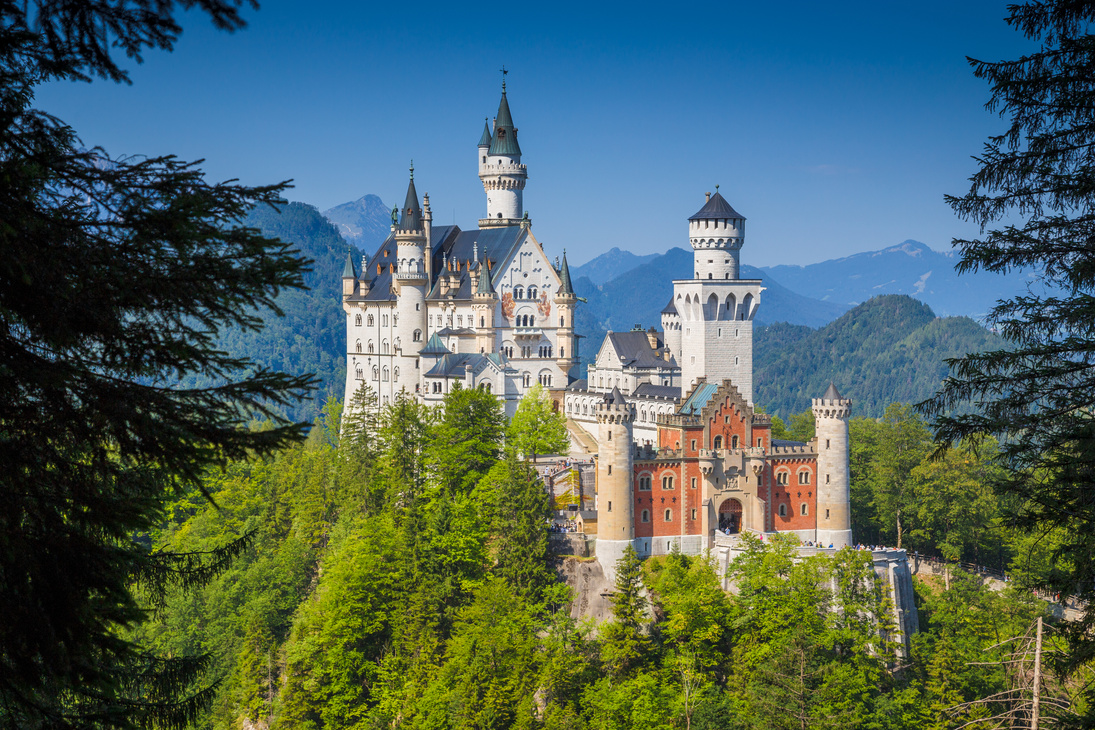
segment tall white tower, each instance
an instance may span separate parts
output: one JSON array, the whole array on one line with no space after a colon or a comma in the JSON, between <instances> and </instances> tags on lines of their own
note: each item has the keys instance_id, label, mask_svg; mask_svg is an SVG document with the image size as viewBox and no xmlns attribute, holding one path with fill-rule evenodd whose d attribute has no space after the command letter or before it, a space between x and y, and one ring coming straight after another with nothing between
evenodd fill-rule
<instances>
[{"instance_id":1,"label":"tall white tower","mask_svg":"<svg viewBox=\"0 0 1095 730\"><path fill-rule=\"evenodd\" d=\"M428 279L426 256L427 240L426 225L415 188L412 164L407 194L399 223L394 232L397 261L394 282L397 299L395 314L396 339L394 349L392 376L393 392L405 389L412 394L419 382L419 370L415 367L419 350L425 346L426 320L426 306L425 301Z\"/></svg>"},{"instance_id":2,"label":"tall white tower","mask_svg":"<svg viewBox=\"0 0 1095 730\"><path fill-rule=\"evenodd\" d=\"M718 192L712 196L708 193L705 205L689 219L689 239L694 252L694 279L674 281L673 305L680 319L682 384L685 393L702 377L712 384L729 378L748 403L752 404L752 345L753 321L763 288L761 279L739 279L739 252L744 242L745 221Z\"/></svg>"},{"instance_id":3,"label":"tall white tower","mask_svg":"<svg viewBox=\"0 0 1095 730\"><path fill-rule=\"evenodd\" d=\"M487 217L479 221L480 228L519 225L524 215L523 202L523 192L527 179L527 168L521 162L521 151L517 138L517 130L512 119L506 93L505 81L503 80L502 95L493 130L486 126L479 143L479 177L482 181L487 198Z\"/></svg>"},{"instance_id":4,"label":"tall white tower","mask_svg":"<svg viewBox=\"0 0 1095 730\"><path fill-rule=\"evenodd\" d=\"M817 470L817 542L823 545L831 544L836 548L852 545L852 535L850 515L849 435L848 423L852 402L839 394L834 384L830 383L829 387L821 399L812 399L812 409L814 413L818 455Z\"/></svg>"}]
</instances>

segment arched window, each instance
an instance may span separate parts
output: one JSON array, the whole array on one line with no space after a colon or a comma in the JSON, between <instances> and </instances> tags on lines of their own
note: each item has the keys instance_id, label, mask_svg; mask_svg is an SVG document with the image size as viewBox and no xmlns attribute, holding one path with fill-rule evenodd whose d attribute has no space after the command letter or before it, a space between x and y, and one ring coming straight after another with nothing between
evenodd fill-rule
<instances>
[{"instance_id":1,"label":"arched window","mask_svg":"<svg viewBox=\"0 0 1095 730\"><path fill-rule=\"evenodd\" d=\"M379 380L379 369L377 366L373 366L372 371L372 379L375 381Z\"/></svg>"},{"instance_id":2,"label":"arched window","mask_svg":"<svg viewBox=\"0 0 1095 730\"><path fill-rule=\"evenodd\" d=\"M801 504L800 512L802 516L807 516L808 514L808 506L805 502Z\"/></svg>"},{"instance_id":3,"label":"arched window","mask_svg":"<svg viewBox=\"0 0 1095 730\"><path fill-rule=\"evenodd\" d=\"M799 485L810 485L810 475L809 471L804 470L799 472Z\"/></svg>"},{"instance_id":4,"label":"arched window","mask_svg":"<svg viewBox=\"0 0 1095 730\"><path fill-rule=\"evenodd\" d=\"M420 342L422 339L422 331L418 329L413 331L412 340L415 342Z\"/></svg>"},{"instance_id":5,"label":"arched window","mask_svg":"<svg viewBox=\"0 0 1095 730\"><path fill-rule=\"evenodd\" d=\"M481 316L480 319L480 327L485 327L485 317Z\"/></svg>"},{"instance_id":6,"label":"arched window","mask_svg":"<svg viewBox=\"0 0 1095 730\"><path fill-rule=\"evenodd\" d=\"M534 326L534 316L530 315L529 315L527 319L528 319L528 323L529 327Z\"/></svg>"},{"instance_id":7,"label":"arched window","mask_svg":"<svg viewBox=\"0 0 1095 730\"><path fill-rule=\"evenodd\" d=\"M780 504L778 509L778 513L782 518L787 516L786 504Z\"/></svg>"},{"instance_id":8,"label":"arched window","mask_svg":"<svg viewBox=\"0 0 1095 730\"><path fill-rule=\"evenodd\" d=\"M372 340L368 340L367 350L369 354L373 354L374 352L374 344Z\"/></svg>"},{"instance_id":9,"label":"arched window","mask_svg":"<svg viewBox=\"0 0 1095 730\"><path fill-rule=\"evenodd\" d=\"M672 510L670 509L666 509L664 513L664 521L667 522L671 522L672 520Z\"/></svg>"},{"instance_id":10,"label":"arched window","mask_svg":"<svg viewBox=\"0 0 1095 730\"><path fill-rule=\"evenodd\" d=\"M357 354L362 352L362 348L361 341L357 339L356 346L356 350Z\"/></svg>"},{"instance_id":11,"label":"arched window","mask_svg":"<svg viewBox=\"0 0 1095 730\"><path fill-rule=\"evenodd\" d=\"M713 444L713 449L722 449L722 436L720 435L714 437Z\"/></svg>"},{"instance_id":12,"label":"arched window","mask_svg":"<svg viewBox=\"0 0 1095 730\"><path fill-rule=\"evenodd\" d=\"M562 327L564 326L564 319L565 318L561 317L559 319L559 326Z\"/></svg>"},{"instance_id":13,"label":"arched window","mask_svg":"<svg viewBox=\"0 0 1095 730\"><path fill-rule=\"evenodd\" d=\"M394 378L398 380L400 372L398 366L396 366L393 371L394 375Z\"/></svg>"},{"instance_id":14,"label":"arched window","mask_svg":"<svg viewBox=\"0 0 1095 730\"><path fill-rule=\"evenodd\" d=\"M515 300L519 300L524 298L523 296L524 292L523 287L518 286L514 288L513 292L513 296Z\"/></svg>"},{"instance_id":15,"label":"arched window","mask_svg":"<svg viewBox=\"0 0 1095 730\"><path fill-rule=\"evenodd\" d=\"M649 510L644 509L641 513L641 521L644 523L648 523L650 520L650 515Z\"/></svg>"},{"instance_id":16,"label":"arched window","mask_svg":"<svg viewBox=\"0 0 1095 730\"><path fill-rule=\"evenodd\" d=\"M529 286L527 293L527 298L534 301L537 297L537 288L534 286Z\"/></svg>"},{"instance_id":17,"label":"arched window","mask_svg":"<svg viewBox=\"0 0 1095 730\"><path fill-rule=\"evenodd\" d=\"M360 380L364 379L364 373L362 368L358 367L357 369L356 367L356 378Z\"/></svg>"},{"instance_id":18,"label":"arched window","mask_svg":"<svg viewBox=\"0 0 1095 730\"><path fill-rule=\"evenodd\" d=\"M662 488L666 490L671 490L674 488L673 483L673 475L664 475L662 478Z\"/></svg>"},{"instance_id":19,"label":"arched window","mask_svg":"<svg viewBox=\"0 0 1095 730\"><path fill-rule=\"evenodd\" d=\"M382 354L389 354L390 347L389 343L390 342L386 339L382 341Z\"/></svg>"},{"instance_id":20,"label":"arched window","mask_svg":"<svg viewBox=\"0 0 1095 730\"><path fill-rule=\"evenodd\" d=\"M362 319L361 314L356 314L355 317L355 325L360 327L362 323Z\"/></svg>"},{"instance_id":21,"label":"arched window","mask_svg":"<svg viewBox=\"0 0 1095 730\"><path fill-rule=\"evenodd\" d=\"M645 475L639 477L639 491L651 491L651 478L649 475Z\"/></svg>"},{"instance_id":22,"label":"arched window","mask_svg":"<svg viewBox=\"0 0 1095 730\"><path fill-rule=\"evenodd\" d=\"M739 445L739 438L737 435L733 435L731 439L731 449L737 449Z\"/></svg>"},{"instance_id":23,"label":"arched window","mask_svg":"<svg viewBox=\"0 0 1095 730\"><path fill-rule=\"evenodd\" d=\"M779 471L776 476L776 480L777 484L784 485L789 484L789 471Z\"/></svg>"},{"instance_id":24,"label":"arched window","mask_svg":"<svg viewBox=\"0 0 1095 730\"><path fill-rule=\"evenodd\" d=\"M482 384L485 386L485 390L488 394L492 392L492 384L488 381L486 381Z\"/></svg>"},{"instance_id":25,"label":"arched window","mask_svg":"<svg viewBox=\"0 0 1095 730\"><path fill-rule=\"evenodd\" d=\"M374 325L374 318L372 314L368 314L370 315L367 315L367 326L371 326L370 327Z\"/></svg>"},{"instance_id":26,"label":"arched window","mask_svg":"<svg viewBox=\"0 0 1095 730\"><path fill-rule=\"evenodd\" d=\"M389 369L386 365L382 370L382 382L389 382Z\"/></svg>"}]
</instances>

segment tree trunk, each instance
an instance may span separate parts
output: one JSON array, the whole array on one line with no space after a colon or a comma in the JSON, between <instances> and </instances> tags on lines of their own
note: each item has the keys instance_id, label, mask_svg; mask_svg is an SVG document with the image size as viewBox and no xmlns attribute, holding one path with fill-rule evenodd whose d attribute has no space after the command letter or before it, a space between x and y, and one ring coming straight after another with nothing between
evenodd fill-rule
<instances>
[{"instance_id":1,"label":"tree trunk","mask_svg":"<svg viewBox=\"0 0 1095 730\"><path fill-rule=\"evenodd\" d=\"M896 548L901 550L902 544L902 532L901 515L901 511L898 507L897 514L896 525L897 543Z\"/></svg>"}]
</instances>

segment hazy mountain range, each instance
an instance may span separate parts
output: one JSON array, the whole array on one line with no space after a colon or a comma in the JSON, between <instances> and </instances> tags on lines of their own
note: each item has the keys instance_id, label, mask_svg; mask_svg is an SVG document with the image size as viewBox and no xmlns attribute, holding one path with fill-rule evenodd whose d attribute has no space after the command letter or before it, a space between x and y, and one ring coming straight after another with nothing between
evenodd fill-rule
<instances>
[{"instance_id":1,"label":"hazy mountain range","mask_svg":"<svg viewBox=\"0 0 1095 730\"><path fill-rule=\"evenodd\" d=\"M386 206L378 196L369 194L358 199L334 207L323 212L323 216L332 223L347 242L370 254L384 241L390 232L392 207Z\"/></svg>"}]
</instances>

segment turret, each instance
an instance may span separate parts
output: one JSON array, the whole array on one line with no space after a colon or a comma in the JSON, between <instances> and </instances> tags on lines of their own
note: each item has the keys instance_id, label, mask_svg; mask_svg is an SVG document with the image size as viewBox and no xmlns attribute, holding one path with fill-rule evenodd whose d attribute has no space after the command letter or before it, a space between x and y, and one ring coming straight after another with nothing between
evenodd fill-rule
<instances>
[{"instance_id":1,"label":"turret","mask_svg":"<svg viewBox=\"0 0 1095 730\"><path fill-rule=\"evenodd\" d=\"M476 280L472 306L476 336L476 347L480 354L488 354L494 352L495 346L495 313L497 308L498 296L492 280L492 274L488 260L480 260L475 275Z\"/></svg>"},{"instance_id":2,"label":"turret","mask_svg":"<svg viewBox=\"0 0 1095 730\"><path fill-rule=\"evenodd\" d=\"M706 280L735 280L739 278L739 257L745 234L745 219L733 209L718 191L712 196L708 192L706 203L696 214L689 218L689 239L694 252L694 278Z\"/></svg>"},{"instance_id":3,"label":"turret","mask_svg":"<svg viewBox=\"0 0 1095 730\"><path fill-rule=\"evenodd\" d=\"M556 364L567 375L569 380L575 376L574 370L578 367L578 341L574 329L574 313L578 299L574 291L565 251L564 249L561 264L559 268L560 287L554 300L559 320L559 327L557 331L557 353Z\"/></svg>"},{"instance_id":4,"label":"turret","mask_svg":"<svg viewBox=\"0 0 1095 730\"><path fill-rule=\"evenodd\" d=\"M681 359L681 318L675 306L673 296L661 312L661 321L665 346L680 365Z\"/></svg>"},{"instance_id":5,"label":"turret","mask_svg":"<svg viewBox=\"0 0 1095 730\"><path fill-rule=\"evenodd\" d=\"M517 138L517 129L514 125L507 98L505 82L503 79L502 95L493 129L485 128L479 147L479 173L487 198L487 217L480 220L480 227L520 225L525 213L523 207L523 191L527 178L527 168L521 162L521 151ZM489 142L484 153L484 142L488 140L489 131Z\"/></svg>"},{"instance_id":6,"label":"turret","mask_svg":"<svg viewBox=\"0 0 1095 730\"><path fill-rule=\"evenodd\" d=\"M597 498L598 520L596 554L605 574L613 580L616 562L634 541L634 511L632 487L632 466L634 407L626 402L618 388L614 388L596 408L598 427Z\"/></svg>"},{"instance_id":7,"label":"turret","mask_svg":"<svg viewBox=\"0 0 1095 730\"><path fill-rule=\"evenodd\" d=\"M816 440L818 457L817 468L817 488L816 541L823 545L831 544L836 548L852 545L851 519L850 515L849 436L848 423L852 402L839 394L831 382L823 397L812 400L812 408L815 418Z\"/></svg>"},{"instance_id":8,"label":"turret","mask_svg":"<svg viewBox=\"0 0 1095 730\"><path fill-rule=\"evenodd\" d=\"M348 252L346 261L344 265L344 270L342 275L343 293L344 298L351 296L355 293L356 273L352 257L352 253Z\"/></svg>"},{"instance_id":9,"label":"turret","mask_svg":"<svg viewBox=\"0 0 1095 730\"><path fill-rule=\"evenodd\" d=\"M427 329L425 297L428 283L426 265L426 224L415 188L412 163L407 193L399 221L394 232L396 244L396 272L393 278L397 298L395 315L397 320L396 335L393 352L401 362L393 365L392 375L393 393L404 387L413 393L418 382L418 369L414 366L420 350L423 346ZM394 375L398 367L399 375Z\"/></svg>"}]
</instances>

